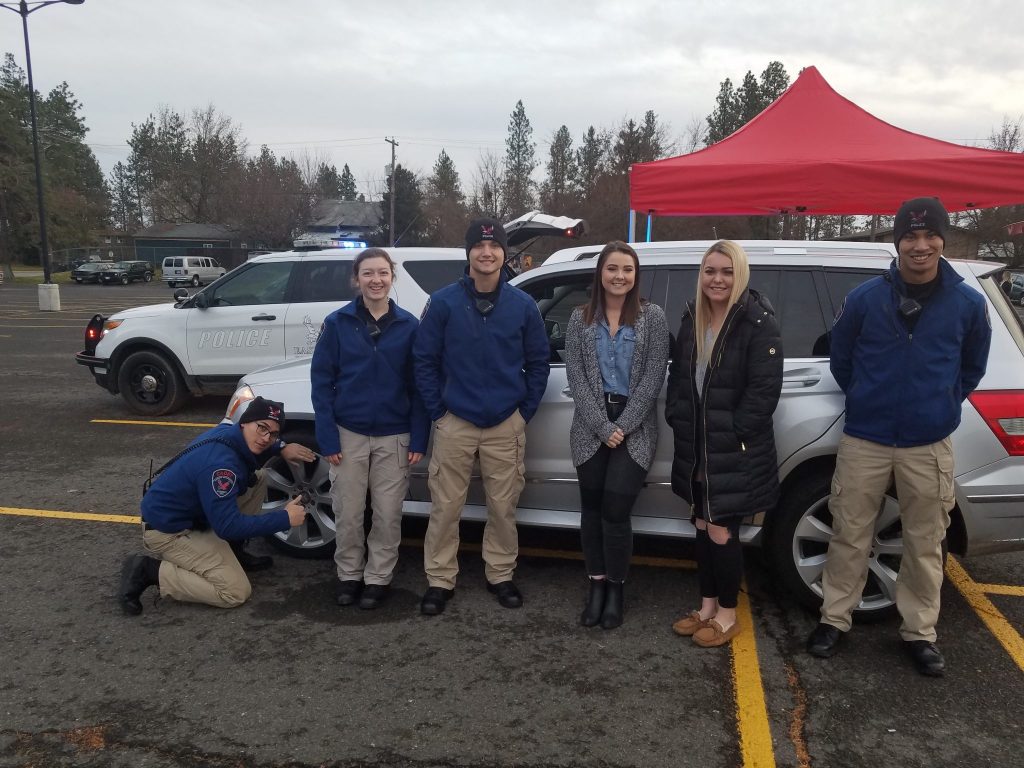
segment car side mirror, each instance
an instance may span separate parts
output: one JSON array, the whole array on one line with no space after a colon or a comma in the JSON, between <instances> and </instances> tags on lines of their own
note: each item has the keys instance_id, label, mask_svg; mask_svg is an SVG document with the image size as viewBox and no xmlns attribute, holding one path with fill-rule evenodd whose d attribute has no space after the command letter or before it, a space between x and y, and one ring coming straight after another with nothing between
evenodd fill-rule
<instances>
[{"instance_id":1,"label":"car side mirror","mask_svg":"<svg viewBox=\"0 0 1024 768\"><path fill-rule=\"evenodd\" d=\"M188 298L188 290L184 288L180 288L174 291L173 296L176 302L182 301Z\"/></svg>"},{"instance_id":2,"label":"car side mirror","mask_svg":"<svg viewBox=\"0 0 1024 768\"><path fill-rule=\"evenodd\" d=\"M209 299L205 292L201 292L196 294L194 298L194 306L199 309L205 309L210 306Z\"/></svg>"}]
</instances>

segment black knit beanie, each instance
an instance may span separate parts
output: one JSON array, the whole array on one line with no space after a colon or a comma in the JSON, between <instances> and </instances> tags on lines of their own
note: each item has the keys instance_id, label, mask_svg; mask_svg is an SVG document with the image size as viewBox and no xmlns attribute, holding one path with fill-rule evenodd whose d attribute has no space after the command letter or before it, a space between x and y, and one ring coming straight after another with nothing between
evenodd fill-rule
<instances>
[{"instance_id":1,"label":"black knit beanie","mask_svg":"<svg viewBox=\"0 0 1024 768\"><path fill-rule=\"evenodd\" d=\"M932 197L922 197L906 201L900 207L895 216L893 233L894 237L893 242L898 247L902 237L909 232L923 229L935 232L945 243L950 222L948 214L938 198Z\"/></svg>"},{"instance_id":2,"label":"black knit beanie","mask_svg":"<svg viewBox=\"0 0 1024 768\"><path fill-rule=\"evenodd\" d=\"M277 422L280 428L284 428L285 420L285 416L283 403L278 402L266 399L262 397L256 397L248 406L239 421L240 424L264 420L268 420Z\"/></svg>"},{"instance_id":3,"label":"black knit beanie","mask_svg":"<svg viewBox=\"0 0 1024 768\"><path fill-rule=\"evenodd\" d=\"M485 240L492 240L500 245L506 258L508 249L507 240L507 235L501 223L491 218L479 218L471 221L467 229L465 239L465 246L467 258L472 247Z\"/></svg>"}]
</instances>

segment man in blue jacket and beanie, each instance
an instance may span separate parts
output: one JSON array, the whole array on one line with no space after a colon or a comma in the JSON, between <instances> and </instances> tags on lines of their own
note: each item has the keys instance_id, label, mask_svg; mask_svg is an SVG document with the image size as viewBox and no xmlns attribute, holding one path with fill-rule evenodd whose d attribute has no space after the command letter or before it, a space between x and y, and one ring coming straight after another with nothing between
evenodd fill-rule
<instances>
[{"instance_id":1,"label":"man in blue jacket and beanie","mask_svg":"<svg viewBox=\"0 0 1024 768\"><path fill-rule=\"evenodd\" d=\"M424 615L440 615L454 592L458 570L459 520L467 495L474 459L479 458L488 513L482 546L487 586L504 608L520 608L524 598L512 580L519 549L515 512L524 483L525 426L539 406L548 378L550 349L543 321L532 297L505 282L503 268L507 254L507 236L501 224L494 219L482 218L470 222L465 240L468 265L463 279L432 294L421 321L414 346L416 381L429 416L435 424L428 483L433 503L424 543L424 556L428 587L419 607Z\"/></svg>"},{"instance_id":2,"label":"man in blue jacket and beanie","mask_svg":"<svg viewBox=\"0 0 1024 768\"><path fill-rule=\"evenodd\" d=\"M831 371L846 395L846 416L829 503L834 529L823 574L821 620L807 640L808 653L826 659L835 653L861 599L875 527L885 493L894 478L898 497L904 550L896 590L896 604L902 619L900 633L904 648L919 673L937 678L945 673L945 661L935 643L943 570L942 544L954 502L954 460L951 436L961 421L961 404L984 376L992 333L985 302L942 257L949 224L948 214L937 198L917 198L904 203L895 216L894 239L898 255L887 273L867 281L849 293L835 321L831 339Z\"/></svg>"},{"instance_id":3,"label":"man in blue jacket and beanie","mask_svg":"<svg viewBox=\"0 0 1024 768\"><path fill-rule=\"evenodd\" d=\"M145 494L141 506L144 548L150 555L132 555L123 562L118 598L123 611L130 616L142 613L141 594L150 586L158 586L162 596L224 608L238 607L249 598L252 588L229 542L284 531L305 521L305 507L297 497L281 509L260 514L265 486L256 474L260 454L279 455L290 461L309 461L316 457L310 449L296 443L286 444L279 439L285 420L283 404L257 397L250 403L237 425L227 420L199 437L163 467Z\"/></svg>"}]
</instances>

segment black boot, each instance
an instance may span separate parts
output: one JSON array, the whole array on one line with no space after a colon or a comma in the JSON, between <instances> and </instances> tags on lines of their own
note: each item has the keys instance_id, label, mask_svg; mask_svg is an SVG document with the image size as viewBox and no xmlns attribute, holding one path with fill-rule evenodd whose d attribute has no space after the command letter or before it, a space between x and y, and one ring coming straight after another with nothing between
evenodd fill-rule
<instances>
[{"instance_id":1,"label":"black boot","mask_svg":"<svg viewBox=\"0 0 1024 768\"><path fill-rule=\"evenodd\" d=\"M600 622L603 629L613 629L623 624L624 602L624 582L618 582L607 579L607 583L605 600Z\"/></svg>"},{"instance_id":2,"label":"black boot","mask_svg":"<svg viewBox=\"0 0 1024 768\"><path fill-rule=\"evenodd\" d=\"M605 602L606 590L606 579L596 579L592 577L589 580L589 591L586 605L579 619L580 624L585 627L592 627L600 623Z\"/></svg>"},{"instance_id":3,"label":"black boot","mask_svg":"<svg viewBox=\"0 0 1024 768\"><path fill-rule=\"evenodd\" d=\"M237 540L228 542L236 558L245 572L253 572L265 570L271 568L273 564L273 560L270 556L262 555L255 555L246 551L244 547L248 540Z\"/></svg>"},{"instance_id":4,"label":"black boot","mask_svg":"<svg viewBox=\"0 0 1024 768\"><path fill-rule=\"evenodd\" d=\"M140 555L135 555L125 558L122 567L118 599L124 613L130 615L140 615L143 609L140 598L143 592L150 586L158 585L160 561L151 557Z\"/></svg>"}]
</instances>

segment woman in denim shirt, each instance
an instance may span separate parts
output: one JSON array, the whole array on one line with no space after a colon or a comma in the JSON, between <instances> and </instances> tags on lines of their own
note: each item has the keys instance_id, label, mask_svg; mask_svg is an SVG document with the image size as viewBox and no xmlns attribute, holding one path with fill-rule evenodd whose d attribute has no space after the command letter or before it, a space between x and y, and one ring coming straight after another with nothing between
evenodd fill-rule
<instances>
[{"instance_id":1,"label":"woman in denim shirt","mask_svg":"<svg viewBox=\"0 0 1024 768\"><path fill-rule=\"evenodd\" d=\"M657 438L656 402L665 379L670 337L662 308L639 297L639 264L636 252L628 244L613 240L599 254L589 303L574 310L566 333L566 371L575 406L570 436L571 453L578 473L581 502L581 541L589 582L589 594L579 623L611 629L622 624L624 607L623 588L632 552L631 510L654 457Z\"/></svg>"}]
</instances>

